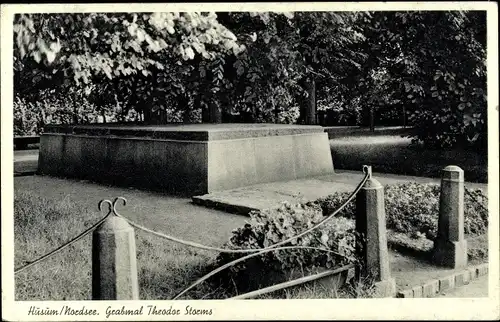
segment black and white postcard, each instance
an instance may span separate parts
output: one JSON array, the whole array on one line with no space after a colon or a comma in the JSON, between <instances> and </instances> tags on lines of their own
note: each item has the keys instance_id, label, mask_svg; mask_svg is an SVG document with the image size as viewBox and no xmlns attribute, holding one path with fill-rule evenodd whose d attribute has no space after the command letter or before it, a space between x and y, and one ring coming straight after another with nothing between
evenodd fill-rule
<instances>
[{"instance_id":1,"label":"black and white postcard","mask_svg":"<svg viewBox=\"0 0 500 322\"><path fill-rule=\"evenodd\" d=\"M494 2L348 2L208 3L6 4L1 6L2 321L134 321L207 320L496 319L500 318L499 257L498 11Z\"/></svg>"}]
</instances>

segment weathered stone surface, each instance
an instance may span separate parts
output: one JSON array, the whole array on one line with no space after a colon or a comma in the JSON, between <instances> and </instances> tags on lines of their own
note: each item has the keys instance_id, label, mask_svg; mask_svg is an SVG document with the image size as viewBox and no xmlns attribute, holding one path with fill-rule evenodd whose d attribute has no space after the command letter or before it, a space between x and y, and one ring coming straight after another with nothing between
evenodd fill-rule
<instances>
[{"instance_id":1,"label":"weathered stone surface","mask_svg":"<svg viewBox=\"0 0 500 322\"><path fill-rule=\"evenodd\" d=\"M384 193L383 186L375 179L369 178L356 196L356 231L365 237L366 241L361 249L358 249L365 265L364 270L359 274L366 274L375 277L377 292L381 297L395 296L395 284L394 280L391 276L387 243L385 214Z\"/></svg>"},{"instance_id":2,"label":"weathered stone surface","mask_svg":"<svg viewBox=\"0 0 500 322\"><path fill-rule=\"evenodd\" d=\"M451 275L439 279L439 291L441 292L455 287L455 275Z\"/></svg>"},{"instance_id":3,"label":"weathered stone surface","mask_svg":"<svg viewBox=\"0 0 500 322\"><path fill-rule=\"evenodd\" d=\"M474 268L468 268L467 270L469 271L471 280L474 279L478 278L478 273L477 268L473 267Z\"/></svg>"},{"instance_id":4,"label":"weathered stone surface","mask_svg":"<svg viewBox=\"0 0 500 322\"><path fill-rule=\"evenodd\" d=\"M413 298L413 291L410 289L407 290L399 291L396 295L397 298Z\"/></svg>"},{"instance_id":5,"label":"weathered stone surface","mask_svg":"<svg viewBox=\"0 0 500 322\"><path fill-rule=\"evenodd\" d=\"M439 292L439 280L432 280L422 286L423 292L423 297L432 297Z\"/></svg>"},{"instance_id":6,"label":"weathered stone surface","mask_svg":"<svg viewBox=\"0 0 500 322\"><path fill-rule=\"evenodd\" d=\"M488 273L489 264L487 263L483 263L485 264L481 264L476 267L476 274L478 277L481 276L487 275Z\"/></svg>"},{"instance_id":7,"label":"weathered stone surface","mask_svg":"<svg viewBox=\"0 0 500 322\"><path fill-rule=\"evenodd\" d=\"M468 259L467 252L467 240L457 241L454 242L450 241L445 241L436 239L434 244L433 255L433 261L437 264L444 266L455 268L466 268Z\"/></svg>"},{"instance_id":8,"label":"weathered stone surface","mask_svg":"<svg viewBox=\"0 0 500 322\"><path fill-rule=\"evenodd\" d=\"M464 174L463 170L456 166L447 166L442 170L441 188L439 212L438 233L434 244L433 257L434 262L440 265L456 268L465 268L467 265L467 243L464 237Z\"/></svg>"},{"instance_id":9,"label":"weathered stone surface","mask_svg":"<svg viewBox=\"0 0 500 322\"><path fill-rule=\"evenodd\" d=\"M385 213L384 194L383 187L376 179L369 179L365 184L356 197L356 209L357 213L356 220L356 228L358 232L365 236L368 241L363 249L362 257L366 259L367 268L367 273L371 273L377 280L382 280L390 278L390 271L386 235Z\"/></svg>"},{"instance_id":10,"label":"weathered stone surface","mask_svg":"<svg viewBox=\"0 0 500 322\"><path fill-rule=\"evenodd\" d=\"M208 143L208 191L218 191L265 182L280 181L324 174L333 173L333 166L326 133L292 135L231 140L221 140Z\"/></svg>"},{"instance_id":11,"label":"weathered stone surface","mask_svg":"<svg viewBox=\"0 0 500 322\"><path fill-rule=\"evenodd\" d=\"M375 289L374 295L375 297L384 298L394 297L396 293L396 286L395 279L393 278L389 278L374 283L374 291Z\"/></svg>"},{"instance_id":12,"label":"weathered stone surface","mask_svg":"<svg viewBox=\"0 0 500 322\"><path fill-rule=\"evenodd\" d=\"M92 298L95 300L139 300L139 291L137 271L136 256L135 236L133 228L123 219L115 216L110 216L101 226L94 231L93 236L92 263Z\"/></svg>"},{"instance_id":13,"label":"weathered stone surface","mask_svg":"<svg viewBox=\"0 0 500 322\"><path fill-rule=\"evenodd\" d=\"M468 270L455 274L455 286L458 287L469 284L471 279L471 272Z\"/></svg>"},{"instance_id":14,"label":"weathered stone surface","mask_svg":"<svg viewBox=\"0 0 500 322\"><path fill-rule=\"evenodd\" d=\"M290 180L311 176L333 174L333 165L327 135L320 126L285 125L265 124L203 124L155 126L107 125L68 126L50 126L41 138L38 172L44 174L93 180L99 182L147 188L164 191L171 193L190 196L266 182Z\"/></svg>"},{"instance_id":15,"label":"weathered stone surface","mask_svg":"<svg viewBox=\"0 0 500 322\"><path fill-rule=\"evenodd\" d=\"M76 134L80 135L99 136L139 137L159 139L207 141L237 139L255 137L293 135L325 132L321 126L278 124L267 124L263 123L257 124L235 123L211 124L177 124L155 125L113 124L108 123L106 124L78 125L73 126L63 125L48 125L45 130L45 133Z\"/></svg>"},{"instance_id":16,"label":"weathered stone surface","mask_svg":"<svg viewBox=\"0 0 500 322\"><path fill-rule=\"evenodd\" d=\"M412 290L413 294L413 298L422 298L423 296L423 290L422 286L415 286Z\"/></svg>"}]
</instances>

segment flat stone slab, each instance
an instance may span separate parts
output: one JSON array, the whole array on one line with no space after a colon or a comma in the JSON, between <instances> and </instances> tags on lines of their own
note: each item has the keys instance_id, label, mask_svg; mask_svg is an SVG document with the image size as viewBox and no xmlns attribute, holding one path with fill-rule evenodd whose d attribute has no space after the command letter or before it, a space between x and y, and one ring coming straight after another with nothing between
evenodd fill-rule
<instances>
[{"instance_id":1,"label":"flat stone slab","mask_svg":"<svg viewBox=\"0 0 500 322\"><path fill-rule=\"evenodd\" d=\"M199 196L194 196L192 199L194 203L212 208L222 209L231 212L246 214L253 210L261 210L271 208L278 205L282 202L287 201L291 203L297 203L311 201L331 194L338 191L351 191L355 185L339 182L324 181L319 178L313 178L311 179L302 179L280 182L267 183L212 193Z\"/></svg>"},{"instance_id":2,"label":"flat stone slab","mask_svg":"<svg viewBox=\"0 0 500 322\"><path fill-rule=\"evenodd\" d=\"M364 176L362 172L338 170L333 174L325 175L287 181L275 182L258 184L240 188L214 192L207 194L191 197L194 203L200 205L223 210L233 213L238 213L247 215L251 210L262 210L274 207L285 201L292 203L301 203L309 201L313 201L337 192L350 192L354 190ZM441 179L374 173L374 177L384 185L411 182L439 184ZM487 192L487 184L466 183L466 186L480 188Z\"/></svg>"},{"instance_id":3,"label":"flat stone slab","mask_svg":"<svg viewBox=\"0 0 500 322\"><path fill-rule=\"evenodd\" d=\"M46 127L45 133L76 134L94 136L144 137L159 139L184 140L208 141L238 139L259 137L291 135L317 133L323 133L324 129L320 126L308 125L272 124L250 124L240 123L206 124L176 124L154 125L144 125L122 124L117 123L113 124L105 124L75 125L71 126L65 125L50 125Z\"/></svg>"},{"instance_id":4,"label":"flat stone slab","mask_svg":"<svg viewBox=\"0 0 500 322\"><path fill-rule=\"evenodd\" d=\"M243 214L248 214L249 211L256 210L262 210L274 207L285 201L292 203L301 203L316 200L336 192L352 192L364 175L360 174L346 173L339 173L337 174L279 182L264 183L240 188L211 193L192 197L193 203L205 206Z\"/></svg>"}]
</instances>

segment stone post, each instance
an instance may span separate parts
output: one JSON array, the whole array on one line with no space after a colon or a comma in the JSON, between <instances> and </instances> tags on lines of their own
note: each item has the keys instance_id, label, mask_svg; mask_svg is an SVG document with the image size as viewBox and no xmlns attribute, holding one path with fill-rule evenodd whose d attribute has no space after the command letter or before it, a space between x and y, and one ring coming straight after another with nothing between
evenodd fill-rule
<instances>
[{"instance_id":1,"label":"stone post","mask_svg":"<svg viewBox=\"0 0 500 322\"><path fill-rule=\"evenodd\" d=\"M115 216L111 216L100 226L93 232L92 267L92 300L139 300L139 291L136 260L136 253L135 236L133 228L122 218Z\"/></svg>"},{"instance_id":2,"label":"stone post","mask_svg":"<svg viewBox=\"0 0 500 322\"><path fill-rule=\"evenodd\" d=\"M366 239L357 250L362 259L362 267L357 273L358 277L363 276L369 276L375 279L376 297L393 297L396 292L395 280L391 276L386 231L385 207L384 198L384 188L378 181L371 177L371 167L364 166L370 176L359 192L356 197L356 231Z\"/></svg>"},{"instance_id":3,"label":"stone post","mask_svg":"<svg viewBox=\"0 0 500 322\"><path fill-rule=\"evenodd\" d=\"M434 263L445 266L455 268L463 268L467 266L467 242L464 236L464 172L460 167L451 165L444 168L442 173L439 212L438 231L436 239L434 243L433 256Z\"/></svg>"}]
</instances>

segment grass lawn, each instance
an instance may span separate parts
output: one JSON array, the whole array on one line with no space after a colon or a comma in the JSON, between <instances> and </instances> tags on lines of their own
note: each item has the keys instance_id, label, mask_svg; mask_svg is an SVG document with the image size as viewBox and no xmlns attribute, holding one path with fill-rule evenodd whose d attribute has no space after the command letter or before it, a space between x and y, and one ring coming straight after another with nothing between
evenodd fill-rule
<instances>
[{"instance_id":1,"label":"grass lawn","mask_svg":"<svg viewBox=\"0 0 500 322\"><path fill-rule=\"evenodd\" d=\"M15 264L16 268L52 250L73 238L102 218L103 214L96 211L94 201L103 197L123 195L129 200L129 206L123 208L123 214L132 220L160 232L173 232L178 237L218 247L228 238L230 230L242 225L246 218L188 204L182 200L149 193L67 180L36 176L16 178L14 208ZM136 230L137 258L141 300L161 300L170 299L197 279L214 268L216 253L183 246ZM15 276L16 300L91 300L91 234L61 252ZM321 283L311 283L264 295L260 299L338 298L371 297L369 283L358 283L339 290L323 287ZM187 294L185 299L210 299L225 298L236 295L234 288L224 289L219 282L204 283ZM480 258L487 254L487 237L477 238L472 256ZM412 248L420 248L413 243L424 241L405 238L404 242ZM424 243L422 251L428 251L428 245Z\"/></svg>"},{"instance_id":2,"label":"grass lawn","mask_svg":"<svg viewBox=\"0 0 500 322\"><path fill-rule=\"evenodd\" d=\"M465 171L465 180L472 182L487 182L487 156L475 151L456 149L451 150L437 149L433 150L410 145L410 139L394 135L382 135L384 136L344 137L330 140L331 151L334 165L336 169L357 170L364 164L372 165L375 172L389 173L430 177L440 177L442 168L451 164L460 166Z\"/></svg>"},{"instance_id":3,"label":"grass lawn","mask_svg":"<svg viewBox=\"0 0 500 322\"><path fill-rule=\"evenodd\" d=\"M15 209L14 225L15 243L15 267L21 266L26 261L32 260L61 245L98 221L104 215L97 212L83 209L66 199L59 202L54 202L31 193L16 193L14 205ZM213 254L199 250L194 250L136 231L137 258L141 299L169 299L203 274L207 262L211 261ZM91 234L58 254L16 275L16 300L80 300L91 299ZM215 291L203 286L189 294L189 298L202 298Z\"/></svg>"},{"instance_id":4,"label":"grass lawn","mask_svg":"<svg viewBox=\"0 0 500 322\"><path fill-rule=\"evenodd\" d=\"M15 268L19 267L65 243L98 221L103 215L91 209L83 207L67 198L57 201L42 197L36 193L16 191L14 204ZM137 259L140 293L140 298L144 300L163 300L170 299L197 279L214 268L215 253L182 246L136 230ZM57 254L17 274L15 278L15 288L16 300L91 300L91 235L89 235ZM370 295L360 286L347 286L341 290L327 289L315 283L309 284L266 295L260 298L345 298ZM202 284L188 293L184 299L217 299L236 295L233 290L224 289L213 282Z\"/></svg>"}]
</instances>

